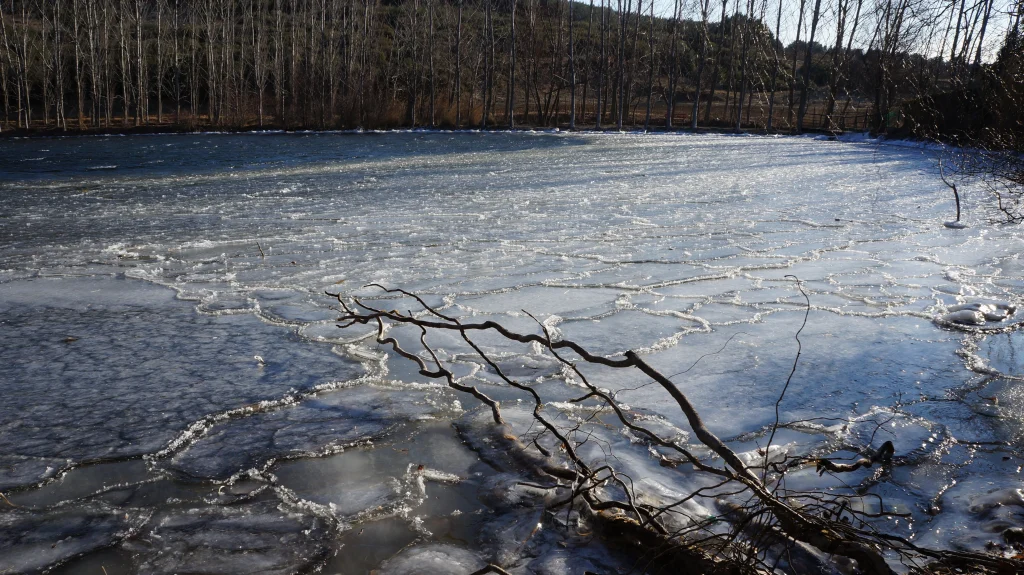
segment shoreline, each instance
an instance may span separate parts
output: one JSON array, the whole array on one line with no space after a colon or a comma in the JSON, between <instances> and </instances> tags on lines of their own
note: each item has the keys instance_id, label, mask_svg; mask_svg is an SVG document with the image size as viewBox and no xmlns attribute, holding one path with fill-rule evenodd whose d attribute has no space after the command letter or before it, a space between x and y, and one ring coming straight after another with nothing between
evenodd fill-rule
<instances>
[{"instance_id":1,"label":"shoreline","mask_svg":"<svg viewBox=\"0 0 1024 575\"><path fill-rule=\"evenodd\" d=\"M710 134L772 136L826 135L836 137L853 134L871 134L867 131L835 131L819 129L807 129L800 133L789 130L777 130L767 131L761 128L746 128L739 130L723 127L674 128L656 127L645 130L641 127L630 129L601 128L523 127L511 128L501 127L473 128L433 127L321 129L291 129L276 127L229 127L218 129L189 129L174 125L88 129L84 130L55 128L31 129L17 128L0 131L0 140L87 137L105 137L139 135L200 135L223 134L354 134L419 133L549 133L688 134Z\"/></svg>"}]
</instances>

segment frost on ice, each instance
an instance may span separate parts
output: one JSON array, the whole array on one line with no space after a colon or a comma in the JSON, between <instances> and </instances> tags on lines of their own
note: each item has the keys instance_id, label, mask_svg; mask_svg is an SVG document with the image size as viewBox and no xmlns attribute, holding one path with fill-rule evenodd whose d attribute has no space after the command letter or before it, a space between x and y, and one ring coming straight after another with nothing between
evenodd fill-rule
<instances>
[{"instance_id":1,"label":"frost on ice","mask_svg":"<svg viewBox=\"0 0 1024 575\"><path fill-rule=\"evenodd\" d=\"M0 489L18 508L1 516L0 570L37 571L65 561L69 570L110 552L136 570L187 571L202 563L222 572L344 572L347 553L376 532L362 568L402 574L416 565L471 571L499 558L512 571L555 574L619 565L619 555L574 541L561 548L550 533L576 527L576 518L537 516L549 493L522 485L516 462L484 443L475 403L423 380L412 365L373 343L366 328L337 329L329 291L359 296L404 313L416 303L363 286L372 282L416 292L448 315L576 340L609 357L633 348L685 390L712 429L738 451L756 459L792 361L805 302L790 276L798 276L812 303L801 361L785 400L772 453L852 456L889 439L902 459L890 478L848 476L914 516L888 529L939 546L978 549L1020 524L1018 507L1023 372L1018 328L1024 283L1024 241L1014 229L981 225L983 213L967 212L965 230L943 228L949 200L928 150L807 139L709 136L450 134L238 135L131 137L103 144L162 156L161 171L94 170L78 160L83 139L28 141L0 157L0 373L6 400L0 412ZM537 388L566 423L603 415L569 402L580 393L570 374L537 349L512 349L486 337L480 342L507 372ZM659 465L660 454L627 435L595 426L588 458L609 447L650 502L667 501L699 486L693 478ZM507 388L452 337L429 340L462 381L481 386L507 408L515 434L530 438L524 395ZM652 387L610 373L593 380L666 435L690 442L687 424ZM26 173L17 156L52 157L53 173ZM405 344L418 342L418 331L396 327L388 333ZM790 480L820 487L823 480L810 472ZM243 151L256 156L238 169L227 169ZM200 166L191 155L197 145L206 154Z\"/></svg>"}]
</instances>

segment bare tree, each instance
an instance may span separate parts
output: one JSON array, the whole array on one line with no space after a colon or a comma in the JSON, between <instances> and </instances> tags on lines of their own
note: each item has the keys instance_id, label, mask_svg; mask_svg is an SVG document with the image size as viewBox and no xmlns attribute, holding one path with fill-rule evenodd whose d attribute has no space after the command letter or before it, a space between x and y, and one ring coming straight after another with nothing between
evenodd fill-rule
<instances>
[{"instance_id":1,"label":"bare tree","mask_svg":"<svg viewBox=\"0 0 1024 575\"><path fill-rule=\"evenodd\" d=\"M428 3L429 34L428 53L429 64L430 100L430 127L436 126L435 110L436 90L436 82L434 60L434 2L431 0Z\"/></svg>"},{"instance_id":2,"label":"bare tree","mask_svg":"<svg viewBox=\"0 0 1024 575\"><path fill-rule=\"evenodd\" d=\"M455 123L457 128L462 127L462 106L461 102L462 94L462 43L463 21L463 10L464 12L463 0L458 0L458 9L456 39L455 74L455 85L456 119Z\"/></svg>"},{"instance_id":3,"label":"bare tree","mask_svg":"<svg viewBox=\"0 0 1024 575\"><path fill-rule=\"evenodd\" d=\"M163 124L163 104L164 82L164 66L165 60L163 50L164 29L163 22L164 0L157 0L156 6L157 22L156 45L156 52L155 57L156 63L155 88L157 100L157 125Z\"/></svg>"},{"instance_id":4,"label":"bare tree","mask_svg":"<svg viewBox=\"0 0 1024 575\"><path fill-rule=\"evenodd\" d=\"M64 84L65 74L65 67L63 53L64 44L62 18L61 14L64 0L53 0L51 18L52 23L54 87L54 104L57 126L63 130L67 130L65 106L65 88Z\"/></svg>"},{"instance_id":5,"label":"bare tree","mask_svg":"<svg viewBox=\"0 0 1024 575\"><path fill-rule=\"evenodd\" d=\"M797 72L797 65L799 50L801 32L802 32L806 0L800 0L798 15L798 21L796 31L796 37L795 41L792 45L793 50L789 92L787 116L787 122L790 127L794 126L794 109L796 104L795 95Z\"/></svg>"},{"instance_id":6,"label":"bare tree","mask_svg":"<svg viewBox=\"0 0 1024 575\"><path fill-rule=\"evenodd\" d=\"M581 121L586 123L588 95L591 79L591 73L594 66L592 53L593 47L594 0L589 0L588 23L586 37L584 54L582 61L584 67L582 93L581 96L582 103L581 112Z\"/></svg>"},{"instance_id":7,"label":"bare tree","mask_svg":"<svg viewBox=\"0 0 1024 575\"><path fill-rule=\"evenodd\" d=\"M22 33L18 56L20 81L19 82L19 92L22 96L20 106L22 120L21 124L26 130L31 128L32 115L31 94L31 82L29 76L29 61L30 55L29 32L29 26L27 25L29 18L29 9L28 2L23 1L21 4L22 26Z\"/></svg>"},{"instance_id":8,"label":"bare tree","mask_svg":"<svg viewBox=\"0 0 1024 575\"><path fill-rule=\"evenodd\" d=\"M685 0L674 0L670 15L658 18L642 0L591 1L586 33L576 31L582 4L534 0L474 3L401 0L389 4L365 0L0 0L3 16L0 76L6 120L24 129L34 125L33 113L65 130L72 109L80 116L73 129L110 128L117 118L121 126L166 125L165 99L174 96L174 126L264 126L270 113L282 127L370 126L423 123L437 126L454 105L454 124L464 126L466 110L481 127L493 123L495 106L503 106L503 126L568 124L574 128L593 109L596 130L610 121L620 130L629 122L647 127L663 97L666 128L675 125L682 76L693 91L690 126L696 129L703 104L704 121L710 123L717 92L724 88L724 119L735 128L760 123L775 130L780 84L789 80L788 124L793 128L841 130L855 98L866 102L875 129L898 127L903 120L891 110L943 91L985 89L993 65L983 57L1002 8L991 0L955 1L878 0L866 9L863 0L834 0L832 5L798 3L794 42L780 50L784 2L776 7L774 31L765 23L769 0L723 1L719 21L711 25L711 0L696 0L692 19L684 18ZM819 109L810 80L827 68L828 78L820 123L803 121ZM836 32L828 49L817 44L823 13ZM870 22L871 39L855 37ZM783 71L787 50L793 50L791 67ZM767 98L767 112L756 103Z\"/></svg>"},{"instance_id":9,"label":"bare tree","mask_svg":"<svg viewBox=\"0 0 1024 575\"><path fill-rule=\"evenodd\" d=\"M708 21L710 12L710 0L698 0L701 16L699 31L700 37L700 48L697 62L693 101L691 113L691 129L697 129L701 89L703 81L703 73L707 58L709 39ZM714 93L714 78L717 73L717 64L712 79L712 87L709 96L708 110L705 121L710 113L710 107ZM723 15L726 4L723 0Z\"/></svg>"},{"instance_id":10,"label":"bare tree","mask_svg":"<svg viewBox=\"0 0 1024 575\"><path fill-rule=\"evenodd\" d=\"M491 0L485 0L486 7L485 22L486 52L485 50L486 59L484 67L484 85L483 89L484 99L483 113L481 119L481 128L486 128L488 119L493 101L493 92L495 61L495 44L494 27Z\"/></svg>"},{"instance_id":11,"label":"bare tree","mask_svg":"<svg viewBox=\"0 0 1024 575\"><path fill-rule=\"evenodd\" d=\"M679 65L677 60L678 42L678 32L682 0L674 0L672 16L669 21L669 46L666 66L667 70L667 84L663 92L664 99L666 104L665 129L672 129L675 111L675 103L677 95L676 85Z\"/></svg>"},{"instance_id":12,"label":"bare tree","mask_svg":"<svg viewBox=\"0 0 1024 575\"><path fill-rule=\"evenodd\" d=\"M506 113L508 121L508 128L512 130L515 126L515 78L516 56L516 0L510 0L511 4L510 13L510 33L508 63L508 78L506 104Z\"/></svg>"},{"instance_id":13,"label":"bare tree","mask_svg":"<svg viewBox=\"0 0 1024 575\"><path fill-rule=\"evenodd\" d=\"M629 0L624 5L623 0L618 0L618 29L617 33L618 49L616 72L615 101L612 108L616 118L616 129L621 130L623 126L625 75L625 47L627 39L626 33L627 27L627 21L630 10Z\"/></svg>"},{"instance_id":14,"label":"bare tree","mask_svg":"<svg viewBox=\"0 0 1024 575\"><path fill-rule=\"evenodd\" d=\"M740 0L735 0L734 4L735 8L729 27L729 40L728 59L726 81L724 85L725 93L723 120L728 121L732 118L732 108L730 105L732 94L737 46L737 42L740 35L737 31L738 26L740 26L740 19L741 5Z\"/></svg>"},{"instance_id":15,"label":"bare tree","mask_svg":"<svg viewBox=\"0 0 1024 575\"><path fill-rule=\"evenodd\" d=\"M133 10L135 29L135 79L136 83L135 94L136 102L135 125L138 126L147 123L148 109L148 89L146 83L146 68L143 51L143 10L144 0L133 0Z\"/></svg>"},{"instance_id":16,"label":"bare tree","mask_svg":"<svg viewBox=\"0 0 1024 575\"><path fill-rule=\"evenodd\" d=\"M876 47L878 61L876 67L875 102L874 109L876 130L883 131L889 127L889 114L892 91L890 66L894 63L903 37L906 13L910 7L910 0L886 0L876 15L876 25L873 43Z\"/></svg>"},{"instance_id":17,"label":"bare tree","mask_svg":"<svg viewBox=\"0 0 1024 575\"><path fill-rule=\"evenodd\" d=\"M833 130L839 130L843 128L834 119L835 108L838 89L847 54L850 52L850 44L855 36L859 21L863 0L857 0L855 11L852 24L852 28L848 34L849 38L847 47L844 51L843 44L844 38L847 34L846 30L851 0L837 0L836 31L836 41L833 48L828 98L826 108L826 129Z\"/></svg>"},{"instance_id":18,"label":"bare tree","mask_svg":"<svg viewBox=\"0 0 1024 575\"><path fill-rule=\"evenodd\" d=\"M603 88L604 72L607 63L605 50L606 44L607 29L605 4L606 0L601 0L600 43L600 51L599 60L597 64L596 108L595 119L595 129L600 130L602 121L603 111Z\"/></svg>"},{"instance_id":19,"label":"bare tree","mask_svg":"<svg viewBox=\"0 0 1024 575\"><path fill-rule=\"evenodd\" d=\"M801 92L798 116L797 119L797 131L801 133L804 129L804 120L807 109L807 103L810 78L813 49L815 38L816 30L820 14L821 0L816 0L812 14L810 33L806 48L803 75L801 83Z\"/></svg>"},{"instance_id":20,"label":"bare tree","mask_svg":"<svg viewBox=\"0 0 1024 575\"><path fill-rule=\"evenodd\" d=\"M736 130L740 132L742 125L742 109L747 79L748 58L751 32L749 28L749 23L752 19L754 7L754 0L747 0L746 16L740 26L740 31L742 38L741 72L737 102Z\"/></svg>"},{"instance_id":21,"label":"bare tree","mask_svg":"<svg viewBox=\"0 0 1024 575\"><path fill-rule=\"evenodd\" d=\"M649 57L648 68L648 86L644 130L648 132L650 123L654 84L653 73L654 75L655 62L654 39L655 30L654 29L654 5L653 0L650 3L650 14L649 23L650 27L648 37L648 53Z\"/></svg>"},{"instance_id":22,"label":"bare tree","mask_svg":"<svg viewBox=\"0 0 1024 575\"><path fill-rule=\"evenodd\" d=\"M766 131L770 132L773 127L775 102L775 98L777 89L777 80L780 69L781 60L779 51L773 44L772 49L774 60L769 91L769 101L768 114L766 126ZM779 0L776 22L775 33L775 39L777 42L780 34L783 0Z\"/></svg>"},{"instance_id":23,"label":"bare tree","mask_svg":"<svg viewBox=\"0 0 1024 575\"><path fill-rule=\"evenodd\" d=\"M179 0L173 0L172 35L173 39L172 62L174 73L175 124L180 124L181 108L181 63L179 57L179 46L181 31L179 17Z\"/></svg>"},{"instance_id":24,"label":"bare tree","mask_svg":"<svg viewBox=\"0 0 1024 575\"><path fill-rule=\"evenodd\" d=\"M576 97L577 87L576 72L575 49L576 38L574 31L574 23L575 19L573 9L575 2L570 0L568 16L569 24L569 33L568 37L569 51L569 84L571 88L570 101L569 129L574 130L576 126Z\"/></svg>"},{"instance_id":25,"label":"bare tree","mask_svg":"<svg viewBox=\"0 0 1024 575\"><path fill-rule=\"evenodd\" d=\"M713 70L711 74L711 82L707 106L705 110L705 115L704 120L705 124L710 123L711 111L717 86L720 63L725 45L725 23L728 0L722 0L722 8L719 26L719 45L717 55L714 61Z\"/></svg>"},{"instance_id":26,"label":"bare tree","mask_svg":"<svg viewBox=\"0 0 1024 575\"><path fill-rule=\"evenodd\" d=\"M265 21L263 5L263 0L254 0L256 5L254 9L250 3L250 13L253 19L252 33L253 73L257 103L257 120L260 127L264 126L264 99L268 77L268 71L265 62Z\"/></svg>"},{"instance_id":27,"label":"bare tree","mask_svg":"<svg viewBox=\"0 0 1024 575\"><path fill-rule=\"evenodd\" d=\"M7 34L7 25L4 16L4 5L0 0L0 42L2 42L4 53L3 52L4 60L0 62L0 90L3 94L4 112L4 122L10 122L10 103L9 88L8 84L9 80L9 70L13 70L14 66L11 54L11 50Z\"/></svg>"}]
</instances>

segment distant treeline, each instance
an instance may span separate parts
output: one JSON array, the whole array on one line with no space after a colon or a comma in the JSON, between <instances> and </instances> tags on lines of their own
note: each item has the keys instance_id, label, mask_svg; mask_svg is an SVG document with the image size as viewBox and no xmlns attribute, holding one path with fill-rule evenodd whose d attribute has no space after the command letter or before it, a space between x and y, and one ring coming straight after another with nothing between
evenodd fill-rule
<instances>
[{"instance_id":1,"label":"distant treeline","mask_svg":"<svg viewBox=\"0 0 1024 575\"><path fill-rule=\"evenodd\" d=\"M904 110L915 110L911 125L935 128L944 115L960 113L942 94L975 100L984 86L1006 84L1007 59L1015 56L1018 97L1021 0L1004 7L993 0L720 0L669 0L670 14L658 14L651 0L591 0L587 3L541 0L0 0L0 80L3 130L80 130L254 128L516 127L520 125L574 127L718 127L793 130L890 129L908 124ZM1002 45L1002 56L994 62L985 49ZM783 33L796 39L785 47L778 39Z\"/></svg>"}]
</instances>

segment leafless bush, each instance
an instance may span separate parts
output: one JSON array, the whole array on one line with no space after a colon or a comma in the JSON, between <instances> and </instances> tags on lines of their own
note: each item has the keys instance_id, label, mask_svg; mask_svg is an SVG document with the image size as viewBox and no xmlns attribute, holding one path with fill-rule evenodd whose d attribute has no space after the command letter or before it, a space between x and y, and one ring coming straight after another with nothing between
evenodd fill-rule
<instances>
[{"instance_id":1,"label":"leafless bush","mask_svg":"<svg viewBox=\"0 0 1024 575\"><path fill-rule=\"evenodd\" d=\"M994 222L1017 223L1024 223L1024 156L1020 151L1010 148L965 147L945 149L940 162L940 168L944 182L953 190L957 203L957 217L959 221L960 198L957 188L957 182L962 187L971 186L991 196L993 203L984 201L983 205L992 207L989 219Z\"/></svg>"}]
</instances>

